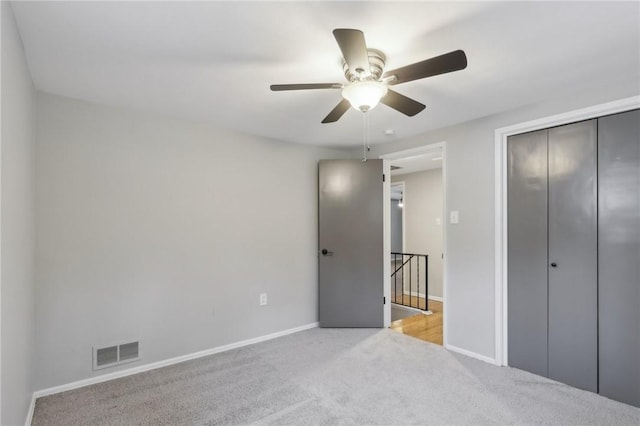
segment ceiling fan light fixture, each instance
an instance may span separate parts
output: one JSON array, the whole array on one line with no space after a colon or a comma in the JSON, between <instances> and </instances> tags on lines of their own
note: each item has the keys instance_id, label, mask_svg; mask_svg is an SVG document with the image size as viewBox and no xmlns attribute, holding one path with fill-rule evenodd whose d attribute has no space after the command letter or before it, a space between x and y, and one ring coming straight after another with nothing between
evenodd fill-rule
<instances>
[{"instance_id":1,"label":"ceiling fan light fixture","mask_svg":"<svg viewBox=\"0 0 640 426\"><path fill-rule=\"evenodd\" d=\"M378 81L367 80L363 81L356 81L344 87L342 91L342 97L348 100L352 107L362 112L366 112L374 108L387 93L388 90L386 85Z\"/></svg>"}]
</instances>

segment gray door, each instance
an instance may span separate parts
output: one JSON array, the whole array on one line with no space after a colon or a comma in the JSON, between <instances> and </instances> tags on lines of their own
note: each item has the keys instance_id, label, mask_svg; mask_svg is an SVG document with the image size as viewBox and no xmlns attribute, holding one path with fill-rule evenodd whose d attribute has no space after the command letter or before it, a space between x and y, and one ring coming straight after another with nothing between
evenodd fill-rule
<instances>
[{"instance_id":1,"label":"gray door","mask_svg":"<svg viewBox=\"0 0 640 426\"><path fill-rule=\"evenodd\" d=\"M508 291L508 359L511 366L544 376L548 376L547 359L547 273L548 262L547 221L547 175L548 171L547 152L547 130L508 137L507 147L508 163Z\"/></svg>"},{"instance_id":2,"label":"gray door","mask_svg":"<svg viewBox=\"0 0 640 426\"><path fill-rule=\"evenodd\" d=\"M319 305L319 321L321 327L384 327L383 307L383 254L383 160L371 160L364 162L357 160L321 160L319 164Z\"/></svg>"},{"instance_id":3,"label":"gray door","mask_svg":"<svg viewBox=\"0 0 640 426\"><path fill-rule=\"evenodd\" d=\"M640 407L640 111L637 110L598 119L599 205L599 382L600 393L608 397Z\"/></svg>"},{"instance_id":4,"label":"gray door","mask_svg":"<svg viewBox=\"0 0 640 426\"><path fill-rule=\"evenodd\" d=\"M548 365L550 378L587 390L597 392L598 345L597 332L597 283L598 273L597 260L597 124L595 119L550 129L548 137L549 153L549 262Z\"/></svg>"},{"instance_id":5,"label":"gray door","mask_svg":"<svg viewBox=\"0 0 640 426\"><path fill-rule=\"evenodd\" d=\"M508 141L508 335L509 365L551 378L586 390L597 391L598 340L597 335L597 230L596 121L592 120L511 137Z\"/></svg>"}]
</instances>

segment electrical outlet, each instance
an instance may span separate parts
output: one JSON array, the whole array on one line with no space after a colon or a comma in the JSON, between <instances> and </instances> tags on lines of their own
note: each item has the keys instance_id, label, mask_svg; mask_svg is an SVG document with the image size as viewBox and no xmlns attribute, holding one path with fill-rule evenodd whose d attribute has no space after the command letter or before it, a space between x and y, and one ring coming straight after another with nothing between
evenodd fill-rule
<instances>
[{"instance_id":1,"label":"electrical outlet","mask_svg":"<svg viewBox=\"0 0 640 426\"><path fill-rule=\"evenodd\" d=\"M260 295L259 302L260 306L264 306L267 305L267 293L261 293Z\"/></svg>"}]
</instances>

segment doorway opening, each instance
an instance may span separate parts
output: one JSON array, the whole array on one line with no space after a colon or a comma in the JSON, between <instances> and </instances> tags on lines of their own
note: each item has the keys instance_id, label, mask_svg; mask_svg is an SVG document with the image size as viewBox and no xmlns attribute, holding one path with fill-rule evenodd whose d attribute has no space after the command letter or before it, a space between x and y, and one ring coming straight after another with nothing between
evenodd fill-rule
<instances>
[{"instance_id":1,"label":"doorway opening","mask_svg":"<svg viewBox=\"0 0 640 426\"><path fill-rule=\"evenodd\" d=\"M390 167L390 214L388 215L390 235L390 275L391 329L435 344L444 345L444 228L443 224L444 210L444 187L443 170L445 151L444 142L407 151L399 152L383 156Z\"/></svg>"}]
</instances>

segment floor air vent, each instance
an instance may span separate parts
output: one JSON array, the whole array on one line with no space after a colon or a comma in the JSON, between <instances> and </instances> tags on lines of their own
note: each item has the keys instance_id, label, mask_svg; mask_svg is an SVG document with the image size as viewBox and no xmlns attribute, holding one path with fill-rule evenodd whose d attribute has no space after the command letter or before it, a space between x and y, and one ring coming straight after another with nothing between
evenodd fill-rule
<instances>
[{"instance_id":1,"label":"floor air vent","mask_svg":"<svg viewBox=\"0 0 640 426\"><path fill-rule=\"evenodd\" d=\"M95 370L114 366L130 362L136 361L140 359L139 350L139 341L134 341L98 348L94 347L93 354L93 369Z\"/></svg>"}]
</instances>

